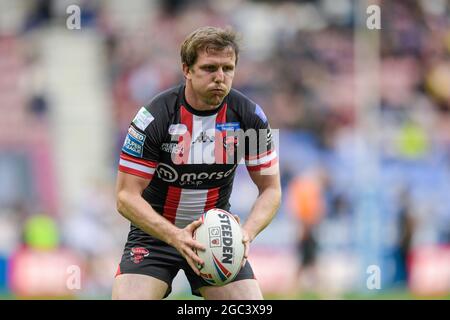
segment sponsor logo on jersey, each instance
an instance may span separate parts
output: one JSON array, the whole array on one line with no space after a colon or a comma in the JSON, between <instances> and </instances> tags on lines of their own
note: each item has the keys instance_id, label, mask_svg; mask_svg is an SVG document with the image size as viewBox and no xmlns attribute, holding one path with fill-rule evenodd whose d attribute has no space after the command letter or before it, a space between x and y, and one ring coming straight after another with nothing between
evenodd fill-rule
<instances>
[{"instance_id":1,"label":"sponsor logo on jersey","mask_svg":"<svg viewBox=\"0 0 450 320\"><path fill-rule=\"evenodd\" d=\"M171 135L182 135L186 133L187 131L187 126L184 124L173 124L169 126L168 133Z\"/></svg>"},{"instance_id":2,"label":"sponsor logo on jersey","mask_svg":"<svg viewBox=\"0 0 450 320\"><path fill-rule=\"evenodd\" d=\"M137 264L143 261L144 259L145 256L146 258L149 254L149 252L146 248L140 247L135 247L130 250L131 259L135 264Z\"/></svg>"},{"instance_id":3,"label":"sponsor logo on jersey","mask_svg":"<svg viewBox=\"0 0 450 320\"><path fill-rule=\"evenodd\" d=\"M194 140L193 139L192 144L199 143L213 142L215 141L215 137L213 134L212 136L208 135L207 134L205 131L202 131L198 137Z\"/></svg>"},{"instance_id":4,"label":"sponsor logo on jersey","mask_svg":"<svg viewBox=\"0 0 450 320\"><path fill-rule=\"evenodd\" d=\"M136 127L144 131L148 126L154 119L154 118L150 112L144 107L142 107L139 111L135 117L132 122L136 125Z\"/></svg>"},{"instance_id":5,"label":"sponsor logo on jersey","mask_svg":"<svg viewBox=\"0 0 450 320\"><path fill-rule=\"evenodd\" d=\"M141 158L143 155L143 149L145 138L146 137L136 131L135 132L144 137L139 137L139 135L136 139L135 136L129 131L129 132L126 137L123 147L122 146L122 151L133 156Z\"/></svg>"},{"instance_id":6,"label":"sponsor logo on jersey","mask_svg":"<svg viewBox=\"0 0 450 320\"><path fill-rule=\"evenodd\" d=\"M178 178L178 174L176 170L170 166L166 164L160 162L156 170L158 177L162 180L168 182L173 182L177 180Z\"/></svg>"},{"instance_id":7,"label":"sponsor logo on jersey","mask_svg":"<svg viewBox=\"0 0 450 320\"><path fill-rule=\"evenodd\" d=\"M161 148L162 151L169 153L178 155L183 153L184 149L184 147L182 144L174 143L162 143Z\"/></svg>"},{"instance_id":8,"label":"sponsor logo on jersey","mask_svg":"<svg viewBox=\"0 0 450 320\"><path fill-rule=\"evenodd\" d=\"M240 123L238 122L230 122L226 123L220 123L216 124L216 129L220 131L236 131L234 130L240 129Z\"/></svg>"},{"instance_id":9,"label":"sponsor logo on jersey","mask_svg":"<svg viewBox=\"0 0 450 320\"><path fill-rule=\"evenodd\" d=\"M227 177L234 171L235 167L235 165L233 168L227 171L211 172L186 173L183 173L180 178L179 184L182 185L197 185L197 186L201 184L206 180L219 180Z\"/></svg>"},{"instance_id":10,"label":"sponsor logo on jersey","mask_svg":"<svg viewBox=\"0 0 450 320\"><path fill-rule=\"evenodd\" d=\"M236 165L228 171L201 172L183 173L180 177L176 170L170 166L164 163L160 163L156 169L157 176L162 180L166 182L174 182L178 180L180 185L198 185L202 184L206 180L219 180L227 177L236 169Z\"/></svg>"},{"instance_id":11,"label":"sponsor logo on jersey","mask_svg":"<svg viewBox=\"0 0 450 320\"><path fill-rule=\"evenodd\" d=\"M146 135L141 133L137 131L134 127L130 126L128 130L128 134L129 134L135 139L143 143L145 141L146 137Z\"/></svg>"}]
</instances>

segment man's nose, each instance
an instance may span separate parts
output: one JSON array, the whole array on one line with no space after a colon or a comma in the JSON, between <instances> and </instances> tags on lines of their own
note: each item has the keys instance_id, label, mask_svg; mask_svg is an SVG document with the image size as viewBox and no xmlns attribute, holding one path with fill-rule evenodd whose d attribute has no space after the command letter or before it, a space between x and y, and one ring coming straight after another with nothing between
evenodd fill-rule
<instances>
[{"instance_id":1,"label":"man's nose","mask_svg":"<svg viewBox=\"0 0 450 320\"><path fill-rule=\"evenodd\" d=\"M215 73L215 77L214 81L217 82L223 82L224 80L224 73L222 68L218 68L217 72Z\"/></svg>"}]
</instances>

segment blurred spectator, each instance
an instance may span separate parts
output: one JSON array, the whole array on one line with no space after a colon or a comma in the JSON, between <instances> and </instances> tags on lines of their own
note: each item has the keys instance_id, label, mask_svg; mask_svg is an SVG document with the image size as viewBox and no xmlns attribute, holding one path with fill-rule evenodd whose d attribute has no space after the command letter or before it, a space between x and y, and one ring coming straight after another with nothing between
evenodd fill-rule
<instances>
[{"instance_id":1,"label":"blurred spectator","mask_svg":"<svg viewBox=\"0 0 450 320\"><path fill-rule=\"evenodd\" d=\"M297 249L297 253L299 260L298 275L299 283L298 287L302 289L311 290L317 285L317 276L315 268L317 256L318 244L316 237L317 228L321 221L326 210L325 195L326 172L321 168L314 168L293 179L288 187L288 194L289 208L296 219L298 232L298 238L296 242Z\"/></svg>"}]
</instances>

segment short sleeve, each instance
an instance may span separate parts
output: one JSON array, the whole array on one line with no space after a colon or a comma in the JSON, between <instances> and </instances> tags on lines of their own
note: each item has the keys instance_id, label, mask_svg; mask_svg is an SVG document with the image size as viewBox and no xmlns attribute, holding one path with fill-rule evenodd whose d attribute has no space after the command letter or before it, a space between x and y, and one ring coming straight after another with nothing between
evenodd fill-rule
<instances>
[{"instance_id":1,"label":"short sleeve","mask_svg":"<svg viewBox=\"0 0 450 320\"><path fill-rule=\"evenodd\" d=\"M162 139L162 133L163 131L161 118L164 115L155 107L151 105L140 108L130 125L121 151L119 165L119 171L131 174L148 179L152 178L159 161L160 155L160 147Z\"/></svg>"},{"instance_id":2,"label":"short sleeve","mask_svg":"<svg viewBox=\"0 0 450 320\"><path fill-rule=\"evenodd\" d=\"M272 133L268 120L262 109L257 103L251 106L251 110L247 116L247 130L254 132L254 139L246 139L245 158L245 163L248 171L260 171L275 166L278 162L278 157L273 140Z\"/></svg>"}]
</instances>

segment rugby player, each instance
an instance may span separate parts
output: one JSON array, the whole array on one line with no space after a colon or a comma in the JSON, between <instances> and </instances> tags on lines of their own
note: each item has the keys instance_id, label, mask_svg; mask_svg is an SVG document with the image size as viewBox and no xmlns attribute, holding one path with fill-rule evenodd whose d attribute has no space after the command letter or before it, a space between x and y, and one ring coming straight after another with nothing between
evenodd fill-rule
<instances>
[{"instance_id":1,"label":"rugby player","mask_svg":"<svg viewBox=\"0 0 450 320\"><path fill-rule=\"evenodd\" d=\"M193 294L209 299L264 299L250 264L247 260L250 244L261 231L269 225L279 207L281 194L277 155L272 141L269 123L261 107L232 87L239 51L236 33L230 29L211 27L202 27L191 33L181 46L181 61L185 82L159 94L146 105L140 109L130 125L120 156L117 184L117 210L132 223L113 285L112 299L163 299L170 294L172 281L180 269L184 270ZM260 192L245 222L241 225L245 249L243 266L233 282L220 287L210 285L202 279L196 265L205 263L196 255L195 250L204 250L201 244L193 239L193 231L201 225L200 217L203 212L212 208L230 209L229 199L231 194L235 170L240 160L238 150L240 146L245 146L243 157L250 176ZM230 134L239 130L266 133L265 138L257 137L257 147L251 147L248 139L239 139Z\"/></svg>"}]
</instances>

